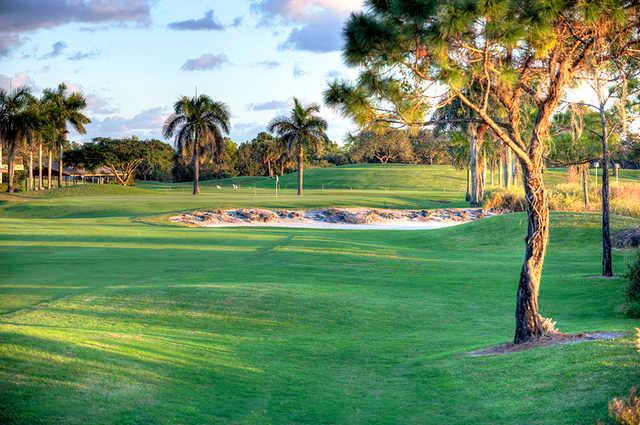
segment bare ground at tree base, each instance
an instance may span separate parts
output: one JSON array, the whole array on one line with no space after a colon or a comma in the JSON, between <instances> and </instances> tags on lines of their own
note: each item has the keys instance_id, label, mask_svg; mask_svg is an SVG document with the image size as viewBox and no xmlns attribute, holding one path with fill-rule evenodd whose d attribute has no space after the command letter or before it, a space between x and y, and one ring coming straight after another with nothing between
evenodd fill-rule
<instances>
[{"instance_id":1,"label":"bare ground at tree base","mask_svg":"<svg viewBox=\"0 0 640 425\"><path fill-rule=\"evenodd\" d=\"M573 344L598 340L608 340L622 337L626 334L617 332L590 332L588 333L579 333L571 334L559 333L543 337L535 341L520 344L508 343L473 351L468 353L469 356L480 356L499 355L525 351L540 347L546 347L569 344Z\"/></svg>"}]
</instances>

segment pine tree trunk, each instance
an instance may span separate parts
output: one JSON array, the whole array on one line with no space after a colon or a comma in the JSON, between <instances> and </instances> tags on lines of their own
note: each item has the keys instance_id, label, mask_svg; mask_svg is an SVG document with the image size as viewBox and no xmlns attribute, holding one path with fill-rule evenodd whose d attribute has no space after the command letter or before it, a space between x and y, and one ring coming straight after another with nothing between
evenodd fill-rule
<instances>
[{"instance_id":1,"label":"pine tree trunk","mask_svg":"<svg viewBox=\"0 0 640 425\"><path fill-rule=\"evenodd\" d=\"M470 198L469 202L471 207L477 207L479 200L479 163L478 159L479 151L478 135L477 128L473 125L469 125L468 131L470 154L470 162L469 166L470 170Z\"/></svg>"},{"instance_id":2,"label":"pine tree trunk","mask_svg":"<svg viewBox=\"0 0 640 425\"><path fill-rule=\"evenodd\" d=\"M48 190L52 190L52 150L48 148L48 173L47 186Z\"/></svg>"},{"instance_id":3,"label":"pine tree trunk","mask_svg":"<svg viewBox=\"0 0 640 425\"><path fill-rule=\"evenodd\" d=\"M58 187L62 189L63 179L63 145L60 145L59 156L59 164L58 183Z\"/></svg>"},{"instance_id":4,"label":"pine tree trunk","mask_svg":"<svg viewBox=\"0 0 640 425\"><path fill-rule=\"evenodd\" d=\"M467 166L466 169L466 192L465 199L468 203L471 199L470 186L471 175L470 170L470 166Z\"/></svg>"},{"instance_id":5,"label":"pine tree trunk","mask_svg":"<svg viewBox=\"0 0 640 425\"><path fill-rule=\"evenodd\" d=\"M494 184L494 177L495 165L494 160L491 160L490 163L490 185L493 186Z\"/></svg>"},{"instance_id":6,"label":"pine tree trunk","mask_svg":"<svg viewBox=\"0 0 640 425\"><path fill-rule=\"evenodd\" d=\"M521 271L518 289L517 293L515 343L521 343L537 339L544 334L543 320L539 313L538 300L540 281L549 234L549 210L542 177L542 160L535 161L531 169L522 164L524 172L524 186L528 209L528 228L526 242L524 262Z\"/></svg>"},{"instance_id":7,"label":"pine tree trunk","mask_svg":"<svg viewBox=\"0 0 640 425\"><path fill-rule=\"evenodd\" d=\"M583 195L585 210L589 210L590 209L590 205L588 187L588 165L581 165L580 168L581 181L582 185Z\"/></svg>"},{"instance_id":8,"label":"pine tree trunk","mask_svg":"<svg viewBox=\"0 0 640 425\"><path fill-rule=\"evenodd\" d=\"M482 172L483 170L482 177L482 188L481 193L482 199L484 198L485 190L487 182L487 175L488 171L486 154L485 152L482 156Z\"/></svg>"},{"instance_id":9,"label":"pine tree trunk","mask_svg":"<svg viewBox=\"0 0 640 425\"><path fill-rule=\"evenodd\" d=\"M297 193L298 197L303 195L303 185L304 163L304 151L302 146L299 146L298 151L298 156L297 160L298 164L298 188Z\"/></svg>"},{"instance_id":10,"label":"pine tree trunk","mask_svg":"<svg viewBox=\"0 0 640 425\"><path fill-rule=\"evenodd\" d=\"M483 172L480 161L481 149L483 140L488 127L483 124L477 126L469 125L470 158L470 163L471 193L470 204L473 208L478 206L482 203L484 189L483 186Z\"/></svg>"},{"instance_id":11,"label":"pine tree trunk","mask_svg":"<svg viewBox=\"0 0 640 425\"><path fill-rule=\"evenodd\" d=\"M193 155L193 166L194 170L193 187L193 195L196 195L200 193L199 184L199 151L197 143L194 140Z\"/></svg>"},{"instance_id":12,"label":"pine tree trunk","mask_svg":"<svg viewBox=\"0 0 640 425\"><path fill-rule=\"evenodd\" d=\"M509 147L505 146L504 149L503 175L503 186L508 189L511 184L511 172L512 152Z\"/></svg>"},{"instance_id":13,"label":"pine tree trunk","mask_svg":"<svg viewBox=\"0 0 640 425\"><path fill-rule=\"evenodd\" d=\"M604 105L600 109L602 131L602 219L602 248L603 252L602 259L602 276L613 276L612 259L612 252L610 229L610 221L609 166L608 139L608 131L604 109Z\"/></svg>"}]
</instances>

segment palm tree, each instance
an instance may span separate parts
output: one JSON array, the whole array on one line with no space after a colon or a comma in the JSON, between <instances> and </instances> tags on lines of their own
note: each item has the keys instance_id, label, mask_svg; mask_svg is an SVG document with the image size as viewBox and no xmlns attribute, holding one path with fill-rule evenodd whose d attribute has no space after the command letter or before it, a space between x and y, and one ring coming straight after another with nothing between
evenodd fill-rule
<instances>
[{"instance_id":1,"label":"palm tree","mask_svg":"<svg viewBox=\"0 0 640 425\"><path fill-rule=\"evenodd\" d=\"M47 151L47 157L48 161L47 166L47 189L52 191L52 175L53 157L53 153L58 146L64 142L61 139L60 135L56 129L53 121L51 116L48 117L50 118L47 122L44 129L45 144Z\"/></svg>"},{"instance_id":2,"label":"palm tree","mask_svg":"<svg viewBox=\"0 0 640 425\"><path fill-rule=\"evenodd\" d=\"M61 82L55 90L49 89L44 90L43 101L47 103L50 113L54 120L54 125L59 135L58 139L59 157L59 165L58 186L62 188L63 168L63 160L64 146L68 133L67 125L70 124L78 133L82 134L86 133L85 125L91 122L90 119L81 112L87 105L86 99L82 94L75 92L67 95L67 85Z\"/></svg>"},{"instance_id":3,"label":"palm tree","mask_svg":"<svg viewBox=\"0 0 640 425\"><path fill-rule=\"evenodd\" d=\"M6 91L0 88L0 139L7 145L8 169L8 183L7 192L12 193L14 189L15 159L16 153L20 144L24 139L31 125L29 121L29 117L26 111L29 103L32 97L29 88L23 87L10 91Z\"/></svg>"},{"instance_id":4,"label":"palm tree","mask_svg":"<svg viewBox=\"0 0 640 425\"><path fill-rule=\"evenodd\" d=\"M174 104L174 113L168 117L163 128L163 134L165 138L175 137L175 147L186 158L191 152L194 172L193 191L194 196L199 193L199 167L204 154L208 149L214 159L222 157L224 150L224 139L222 134L228 134L230 130L230 113L228 107L222 102L214 101L207 95L196 96L192 98L184 96Z\"/></svg>"},{"instance_id":5,"label":"palm tree","mask_svg":"<svg viewBox=\"0 0 640 425\"><path fill-rule=\"evenodd\" d=\"M279 117L273 120L269 126L269 131L277 134L286 145L288 151L294 154L297 158L298 174L298 188L297 195L302 196L303 190L304 152L305 148L311 148L319 152L323 144L327 143L328 139L325 133L328 127L327 122L316 114L321 110L318 104L312 104L308 106L303 106L297 98L294 98L294 106L289 117Z\"/></svg>"},{"instance_id":6,"label":"palm tree","mask_svg":"<svg viewBox=\"0 0 640 425\"><path fill-rule=\"evenodd\" d=\"M28 119L28 131L26 132L27 142L24 147L29 152L29 191L42 190L43 168L42 170L43 142L49 117L45 102L31 96L26 111ZM39 155L38 162L39 170L38 183L36 187L34 176L34 166L33 151L37 144Z\"/></svg>"}]
</instances>

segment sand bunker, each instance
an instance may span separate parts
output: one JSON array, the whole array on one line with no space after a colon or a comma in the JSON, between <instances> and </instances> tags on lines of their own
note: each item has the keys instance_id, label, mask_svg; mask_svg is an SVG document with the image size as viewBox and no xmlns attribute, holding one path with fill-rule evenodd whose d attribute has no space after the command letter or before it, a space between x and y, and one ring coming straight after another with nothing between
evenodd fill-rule
<instances>
[{"instance_id":1,"label":"sand bunker","mask_svg":"<svg viewBox=\"0 0 640 425\"><path fill-rule=\"evenodd\" d=\"M265 226L328 229L369 229L392 230L415 230L447 227L480 219L497 214L496 212L479 209L402 210L389 209L337 208L310 210L254 209L239 209L204 211L196 211L171 217L170 221L198 227Z\"/></svg>"}]
</instances>

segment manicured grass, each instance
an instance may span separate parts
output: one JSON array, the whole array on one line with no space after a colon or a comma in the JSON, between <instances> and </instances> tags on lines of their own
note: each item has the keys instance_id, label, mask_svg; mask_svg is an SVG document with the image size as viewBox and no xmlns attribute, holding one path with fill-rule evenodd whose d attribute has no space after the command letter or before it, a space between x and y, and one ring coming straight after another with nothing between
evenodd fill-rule
<instances>
[{"instance_id":1,"label":"manicured grass","mask_svg":"<svg viewBox=\"0 0 640 425\"><path fill-rule=\"evenodd\" d=\"M539 349L497 357L468 357L467 351L511 340L516 283L522 256L525 215L513 214L446 229L426 231L332 231L289 229L194 229L173 225L152 216L198 207L237 206L278 206L297 207L338 205L413 206L462 205L460 192L439 191L437 181L401 191L370 188L374 173L352 190L312 188L301 201L287 191L277 200L265 189L217 192L209 183L202 198L193 200L187 189L148 185L133 189L90 186L48 196L3 196L0 215L0 424L191 424L214 423L249 424L441 424L589 424L606 417L608 400L640 382L640 355L634 349L631 330L638 324L621 315L622 279L592 279L599 271L599 217L595 214L552 214L552 237L542 284L541 307L566 332L599 330L627 332L627 338ZM631 252L615 251L615 268L620 272ZM616 228L640 224L640 220L615 217ZM422 169L423 177L407 177L417 184L430 174Z\"/></svg>"}]
</instances>

